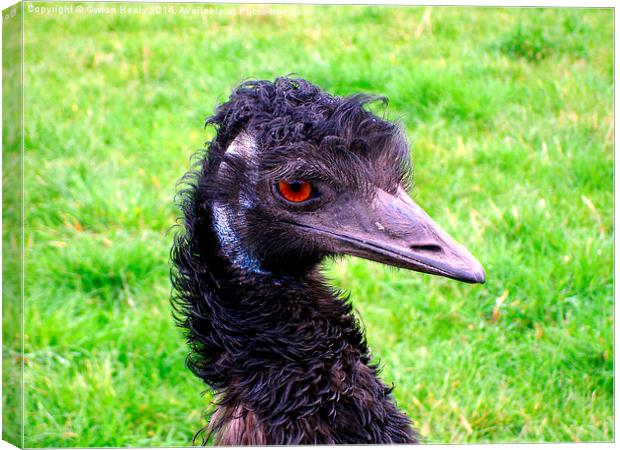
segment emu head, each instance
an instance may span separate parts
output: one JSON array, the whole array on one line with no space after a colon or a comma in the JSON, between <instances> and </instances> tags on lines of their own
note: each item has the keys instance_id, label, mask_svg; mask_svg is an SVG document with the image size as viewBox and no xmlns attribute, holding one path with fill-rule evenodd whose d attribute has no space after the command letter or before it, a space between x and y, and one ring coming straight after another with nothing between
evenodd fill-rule
<instances>
[{"instance_id":1,"label":"emu head","mask_svg":"<svg viewBox=\"0 0 620 450\"><path fill-rule=\"evenodd\" d=\"M481 265L468 251L452 240L406 193L410 163L408 146L398 125L381 119L365 109L365 104L377 98L358 96L343 98L332 96L303 80L280 78L273 83L261 81L242 84L232 95L230 101L221 105L209 122L216 125L218 133L210 148L203 189L210 192L211 217L222 251L242 271L286 274L305 271L326 256L348 254L399 267L474 283L484 282L485 274Z\"/></svg>"}]
</instances>

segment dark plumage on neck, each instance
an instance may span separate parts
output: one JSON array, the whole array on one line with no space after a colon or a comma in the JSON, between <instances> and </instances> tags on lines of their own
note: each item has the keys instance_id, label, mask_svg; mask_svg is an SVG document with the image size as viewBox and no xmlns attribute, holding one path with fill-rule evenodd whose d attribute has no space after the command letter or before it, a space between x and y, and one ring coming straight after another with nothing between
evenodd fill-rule
<instances>
[{"instance_id":1,"label":"dark plumage on neck","mask_svg":"<svg viewBox=\"0 0 620 450\"><path fill-rule=\"evenodd\" d=\"M285 271L280 268L248 270L229 257L221 245L210 202L201 201L194 192L186 198L186 230L191 230L191 235L178 235L173 256L177 269L174 284L178 294L175 303L179 324L186 329L191 352L187 362L192 371L215 390L218 406L202 439L213 434L218 444L302 444L415 442L409 420L393 406L389 389L377 377L377 368L370 361L371 357L362 332L346 297L339 294L326 284L318 269L317 261L305 261L303 270Z\"/></svg>"}]
</instances>

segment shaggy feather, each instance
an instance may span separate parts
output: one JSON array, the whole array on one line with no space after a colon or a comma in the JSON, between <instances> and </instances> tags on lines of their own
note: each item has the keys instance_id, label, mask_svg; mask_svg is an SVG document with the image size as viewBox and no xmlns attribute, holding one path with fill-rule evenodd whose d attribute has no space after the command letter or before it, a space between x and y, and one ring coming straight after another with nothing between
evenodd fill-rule
<instances>
[{"instance_id":1,"label":"shaggy feather","mask_svg":"<svg viewBox=\"0 0 620 450\"><path fill-rule=\"evenodd\" d=\"M364 110L364 105L377 98L359 95L345 98L331 96L303 79L278 78L274 81L247 81L234 90L228 102L219 106L207 123L216 127L217 134L196 169L184 177L185 188L178 193L184 220L171 250L174 316L186 333L190 353L187 360L189 368L217 393L217 409L203 437L203 445L212 432L216 443L225 445L294 444L409 443L417 441L409 419L395 407L390 388L382 383L349 300L331 288L319 273L319 262L331 253L295 235L269 200L268 183L282 177L301 177L329 185L333 191L353 191L362 196L368 180L392 193L408 179L409 153L400 128ZM248 257L259 262L262 270L254 270L232 258L226 239L218 238L214 204L226 209L229 231ZM227 155L225 150L242 131L254 137L258 154L248 161L237 151ZM253 199L243 206L242 198Z\"/></svg>"}]
</instances>

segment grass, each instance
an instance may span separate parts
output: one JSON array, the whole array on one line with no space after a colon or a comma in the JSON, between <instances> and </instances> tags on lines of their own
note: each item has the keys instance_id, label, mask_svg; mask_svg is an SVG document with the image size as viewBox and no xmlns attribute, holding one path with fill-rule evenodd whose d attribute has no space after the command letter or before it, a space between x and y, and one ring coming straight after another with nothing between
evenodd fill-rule
<instances>
[{"instance_id":1,"label":"grass","mask_svg":"<svg viewBox=\"0 0 620 450\"><path fill-rule=\"evenodd\" d=\"M429 213L483 262L489 279L484 286L473 286L351 259L325 269L335 284L347 289L366 327L371 349L384 366L383 379L395 385L395 397L429 442L613 441L613 10L377 7L303 7L304 15L291 14L302 7L271 6L288 14L255 15L229 14L236 6L218 7L225 13L207 16L181 14L177 14L25 14L25 269L26 273L25 334L25 443L27 447L150 446L189 445L212 398L183 365L187 349L170 315L168 270L169 230L178 214L172 200L177 179L189 168L189 156L212 135L201 127L205 118L237 82L249 78L269 78L294 72L339 95L368 91L389 96L388 116L403 122L415 159L415 198Z\"/></svg>"}]
</instances>

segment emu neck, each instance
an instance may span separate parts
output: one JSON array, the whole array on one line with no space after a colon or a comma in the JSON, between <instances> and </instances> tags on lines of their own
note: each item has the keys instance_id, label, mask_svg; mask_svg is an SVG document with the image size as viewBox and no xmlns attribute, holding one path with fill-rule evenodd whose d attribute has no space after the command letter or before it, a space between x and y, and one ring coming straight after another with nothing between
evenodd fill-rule
<instances>
[{"instance_id":1,"label":"emu neck","mask_svg":"<svg viewBox=\"0 0 620 450\"><path fill-rule=\"evenodd\" d=\"M338 352L345 343L365 361L368 351L349 304L334 293L316 269L293 275L273 274L247 259L242 260L243 266L239 265L239 253L234 253L235 261L231 261L225 255L226 274L219 273L217 277L218 283L210 288L217 317L213 324L217 330L222 346L233 359L248 359L248 363L260 366L264 361L273 364L305 364L318 359L338 360ZM246 270L246 264L251 264L253 271Z\"/></svg>"},{"instance_id":2,"label":"emu neck","mask_svg":"<svg viewBox=\"0 0 620 450\"><path fill-rule=\"evenodd\" d=\"M335 294L315 268L302 274L277 276L261 271L247 271L236 258L239 253L223 250L214 225L196 228L198 239L193 248L200 261L184 260L186 267L201 271L191 285L190 308L184 311L189 343L193 351L188 360L191 370L217 391L218 407L212 418L209 428L218 443L234 445L368 443L395 443L416 442L410 422L394 405L388 388L377 377L377 368L370 363L370 354L349 302Z\"/></svg>"}]
</instances>

